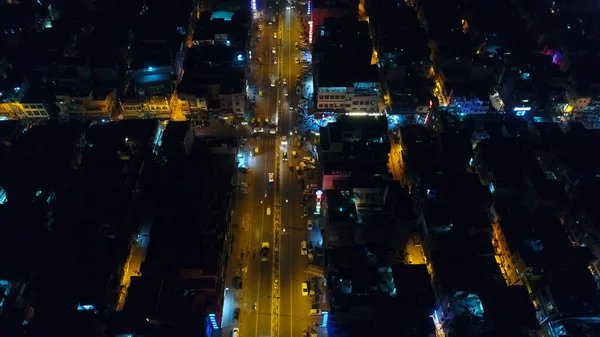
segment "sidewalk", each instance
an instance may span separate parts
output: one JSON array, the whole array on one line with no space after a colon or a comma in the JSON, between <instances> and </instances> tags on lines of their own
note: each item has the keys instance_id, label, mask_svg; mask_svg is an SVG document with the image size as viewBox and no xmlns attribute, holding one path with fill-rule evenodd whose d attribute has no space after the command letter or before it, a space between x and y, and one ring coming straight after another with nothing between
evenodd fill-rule
<instances>
[{"instance_id":1,"label":"sidewalk","mask_svg":"<svg viewBox=\"0 0 600 337\"><path fill-rule=\"evenodd\" d=\"M245 276L247 269L247 260L250 253L247 246L250 227L250 220L247 216L246 195L237 193L235 197L237 198L236 205L232 219L231 229L232 239L232 250L227 263L225 279L225 288L222 320L221 325L221 336L226 337L230 336L233 328L236 327L243 331L244 317L250 312L244 300L244 290L247 286ZM238 173L238 181L248 181L253 171L246 174ZM239 308L239 317L235 320L234 313L237 308ZM235 280L241 280L241 289L236 288L240 285Z\"/></svg>"}]
</instances>

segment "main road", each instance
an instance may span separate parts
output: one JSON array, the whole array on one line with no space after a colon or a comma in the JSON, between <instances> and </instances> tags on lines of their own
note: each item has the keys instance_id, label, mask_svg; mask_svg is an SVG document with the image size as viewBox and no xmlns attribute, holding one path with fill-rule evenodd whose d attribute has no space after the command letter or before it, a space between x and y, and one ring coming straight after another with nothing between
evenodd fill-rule
<instances>
[{"instance_id":1,"label":"main road","mask_svg":"<svg viewBox=\"0 0 600 337\"><path fill-rule=\"evenodd\" d=\"M276 199L276 182L270 180L270 173L276 180L276 147L279 143L276 135L271 135L265 122L265 131L261 138L250 139L250 144L257 149L258 154L254 156L252 170L249 175L249 193L247 197L249 208L246 212L249 219L248 252L247 271L244 284L244 296L247 309L242 317L243 336L272 336L273 301L272 292L275 284L273 274L273 256L275 245L275 218L279 210L276 206L280 203ZM279 98L280 88L276 81L279 77L279 56L277 52L280 37L277 22L271 22L277 13L274 3L259 3L259 11L253 19L251 35L252 55L250 62L250 86L263 93L256 96L255 116L269 123L278 123ZM268 243L270 247L268 261L261 261L260 250L263 242ZM275 79L276 86L270 85ZM256 310L252 308L256 303Z\"/></svg>"},{"instance_id":2,"label":"main road","mask_svg":"<svg viewBox=\"0 0 600 337\"><path fill-rule=\"evenodd\" d=\"M286 231L282 237L281 266L281 303L280 336L302 336L302 330L307 329L311 321L308 314L311 307L311 297L303 296L301 286L302 282L308 282L308 276L303 273L308 264L307 256L301 254L300 248L302 241L310 239L310 234L307 229L307 219L302 218L303 211L302 206L304 186L298 183L295 173L290 170L288 166L296 166L299 159L295 159L290 155L289 162L283 166L281 180L282 198L286 198L288 202L282 204L282 223ZM300 42L301 28L299 9L285 9L286 4L282 4L281 19L281 27L283 31L281 45L282 62L281 67L283 76L287 78L288 96L283 96L283 101L280 128L281 135L295 136L294 129L296 118L296 113L290 110L290 106L297 107L301 94L296 93L295 86L299 81L295 80L301 73L301 65L295 63L295 58L301 58L300 52L296 49L295 44ZM300 149L292 147L293 142L289 142L284 150L291 154L294 149L302 156ZM300 85L304 88L304 83L300 79Z\"/></svg>"},{"instance_id":3,"label":"main road","mask_svg":"<svg viewBox=\"0 0 600 337\"><path fill-rule=\"evenodd\" d=\"M236 214L236 221L246 234L237 236L246 243L238 242L236 246L247 247L240 259L244 268L243 292L237 296L244 297L237 305L242 307L238 324L243 336L263 337L274 336L272 325L275 321L279 336L302 336L302 332L311 322L308 313L311 306L310 297L302 295L301 286L308 278L303 272L308 263L307 257L300 254L300 243L309 236L306 225L306 219L302 219L303 186L299 185L295 175L288 167L297 165L298 159L292 158L292 143L282 144L281 135L289 138L294 132L296 113L290 110L290 106L297 106L299 97L296 93L295 87L301 67L294 59L301 56L294 46L299 40L301 27L298 13L293 9L286 9L286 0L265 0L258 3L258 11L253 20L251 35L251 52L249 86L263 93L256 96L255 116L278 125L277 135L270 135L267 128L261 138L250 138L249 147L258 149L258 154L253 157L251 165L252 169L246 176L245 180L249 185L248 194L244 196L244 207L239 207L240 213ZM281 235L280 262L277 266L280 280L275 279L273 255L275 246L276 216L280 216L282 228L287 229ZM270 247L269 262L261 262L260 251L262 242L268 242ZM272 297L275 285L280 290L278 296ZM283 152L288 152L289 161L283 161ZM276 181L270 182L270 172ZM279 306L275 314L274 304ZM280 170L276 171L278 162ZM256 310L252 309L256 302Z\"/></svg>"}]
</instances>

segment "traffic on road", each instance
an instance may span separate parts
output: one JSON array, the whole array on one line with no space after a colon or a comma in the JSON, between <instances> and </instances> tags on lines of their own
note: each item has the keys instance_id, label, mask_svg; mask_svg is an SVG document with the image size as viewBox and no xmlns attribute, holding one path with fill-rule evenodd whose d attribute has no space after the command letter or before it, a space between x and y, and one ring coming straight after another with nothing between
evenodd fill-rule
<instances>
[{"instance_id":1,"label":"traffic on road","mask_svg":"<svg viewBox=\"0 0 600 337\"><path fill-rule=\"evenodd\" d=\"M306 3L301 4L294 1L266 0L253 8L252 37L248 82L254 109L248 116L230 128L239 134L238 162L239 170L238 180L235 184L236 206L232 221L234 242L232 257L228 260L222 330L222 336L326 336L325 322L328 310L323 269L323 241L321 235L324 224L317 205L316 197L320 184L318 172L319 164L311 133L305 126L308 118L312 93L311 55L306 24L309 20ZM210 126L200 129L198 133L211 134Z\"/></svg>"}]
</instances>

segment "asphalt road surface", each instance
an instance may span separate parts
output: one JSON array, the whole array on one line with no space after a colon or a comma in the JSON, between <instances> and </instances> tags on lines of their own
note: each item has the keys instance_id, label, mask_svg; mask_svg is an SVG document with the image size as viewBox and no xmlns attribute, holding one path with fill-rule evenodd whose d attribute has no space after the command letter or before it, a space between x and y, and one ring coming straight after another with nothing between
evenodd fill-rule
<instances>
[{"instance_id":1,"label":"asphalt road surface","mask_svg":"<svg viewBox=\"0 0 600 337\"><path fill-rule=\"evenodd\" d=\"M301 255L301 242L310 238L310 234L307 229L307 219L302 219L302 204L304 187L298 181L295 173L290 171L289 166L297 166L300 159L292 158L291 153L295 150L300 152L299 148L293 148L292 141L281 151L288 151L290 161L283 166L281 178L281 192L282 198L287 198L288 202L282 202L282 224L287 230L282 236L281 269L281 303L280 336L302 336L302 332L312 322L308 315L311 304L311 298L302 294L301 284L308 281L308 277L303 273L308 264L307 255ZM290 110L289 106L297 107L300 95L296 94L295 86L297 82L296 77L301 74L301 65L295 63L295 58L301 58L300 52L295 48L295 43L300 41L301 29L299 12L293 9L281 11L283 29L281 50L282 56L282 72L287 81L288 96L282 96L283 101L280 128L281 135L296 136L293 132L296 118L296 113ZM305 153L300 153L299 158Z\"/></svg>"},{"instance_id":2,"label":"asphalt road surface","mask_svg":"<svg viewBox=\"0 0 600 337\"><path fill-rule=\"evenodd\" d=\"M311 296L302 296L301 283L309 280L304 271L308 264L307 256L301 255L300 246L302 241L319 232L316 228L313 234L307 230L307 219L302 218L303 187L288 167L298 165L299 158L292 158L292 150L298 151L300 158L307 154L289 144L283 145L280 137L284 135L289 139L294 132L296 113L290 110L290 106L296 107L300 97L296 93L296 77L301 74L301 65L295 63L295 58L301 56L294 43L299 41L301 30L299 10L286 10L287 3L283 0L265 0L257 2L259 13L252 23L252 59L250 63L249 85L262 92L262 96L256 95L255 116L278 125L278 135L269 135L267 130L259 139L249 138L248 149L258 148L258 153L250 161L251 171L246 174L240 174L239 180L249 184L247 194L237 194L233 233L235 238L232 257L228 263L226 300L222 336L229 336L232 327L239 327L243 336L263 337L272 335L273 301L280 301L279 318L279 336L302 336L302 332L313 321L308 314L311 307ZM275 182L269 182L269 173L275 173L277 160L281 161L280 182L281 225L287 230L281 235L280 296L276 299L271 298L274 282L273 271L274 229ZM261 262L260 251L262 242L269 242L269 261ZM243 290L234 289L232 281L234 275L244 275ZM288 151L288 162L276 157L277 146L281 154ZM239 320L232 319L234 308L240 308ZM210 134L209 129L198 132ZM275 17L275 23L268 24ZM276 86L270 85L274 79Z\"/></svg>"}]
</instances>

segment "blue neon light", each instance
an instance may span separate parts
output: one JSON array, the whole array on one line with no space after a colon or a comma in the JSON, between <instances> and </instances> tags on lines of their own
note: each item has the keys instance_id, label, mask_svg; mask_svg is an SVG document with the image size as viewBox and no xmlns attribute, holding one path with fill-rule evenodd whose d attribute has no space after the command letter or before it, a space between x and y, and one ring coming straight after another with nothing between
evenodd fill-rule
<instances>
[{"instance_id":1,"label":"blue neon light","mask_svg":"<svg viewBox=\"0 0 600 337\"><path fill-rule=\"evenodd\" d=\"M216 315L214 314L209 314L209 319L214 330L218 330L219 328L219 327L216 320Z\"/></svg>"},{"instance_id":2,"label":"blue neon light","mask_svg":"<svg viewBox=\"0 0 600 337\"><path fill-rule=\"evenodd\" d=\"M322 325L323 327L327 327L328 321L328 312L326 311L324 311L322 312L323 316Z\"/></svg>"}]
</instances>

